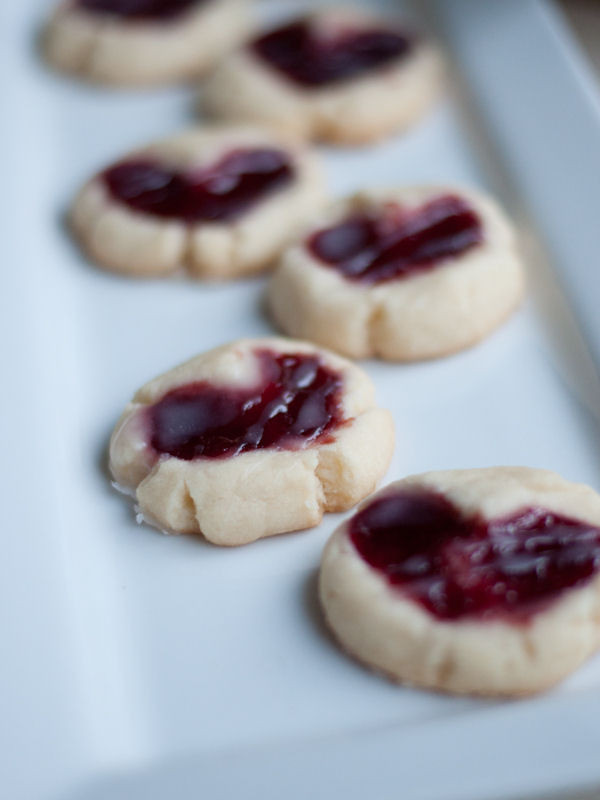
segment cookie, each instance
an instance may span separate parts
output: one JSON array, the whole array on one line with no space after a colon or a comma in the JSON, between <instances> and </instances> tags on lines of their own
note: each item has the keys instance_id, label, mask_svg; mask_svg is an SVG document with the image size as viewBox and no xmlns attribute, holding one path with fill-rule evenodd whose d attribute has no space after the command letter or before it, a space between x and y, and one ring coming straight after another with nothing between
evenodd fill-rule
<instances>
[{"instance_id":1,"label":"cookie","mask_svg":"<svg viewBox=\"0 0 600 800\"><path fill-rule=\"evenodd\" d=\"M249 128L216 127L195 129L150 145L131 154L92 178L78 194L70 214L72 228L84 251L99 265L126 274L151 277L185 270L194 278L230 279L254 273L267 268L324 199L324 190L319 165L303 145L269 131Z\"/></svg>"},{"instance_id":2,"label":"cookie","mask_svg":"<svg viewBox=\"0 0 600 800\"><path fill-rule=\"evenodd\" d=\"M58 5L46 28L43 43L47 60L58 69L100 83L117 86L159 85L188 79L203 72L225 53L243 40L248 31L248 0L66 0Z\"/></svg>"},{"instance_id":3,"label":"cookie","mask_svg":"<svg viewBox=\"0 0 600 800\"><path fill-rule=\"evenodd\" d=\"M450 186L418 186L395 189L370 190L334 204L300 240L285 251L268 288L268 301L274 321L287 334L305 338L354 358L377 357L394 361L410 361L446 355L471 346L489 334L516 308L523 295L524 277L512 227L495 203L480 193Z\"/></svg>"},{"instance_id":4,"label":"cookie","mask_svg":"<svg viewBox=\"0 0 600 800\"><path fill-rule=\"evenodd\" d=\"M357 659L398 681L445 692L491 695L523 695L547 689L572 672L600 646L600 496L587 486L570 483L552 472L527 468L500 467L427 473L392 483L365 502L356 514L338 528L325 547L320 574L320 598L328 624L343 647Z\"/></svg>"},{"instance_id":5,"label":"cookie","mask_svg":"<svg viewBox=\"0 0 600 800\"><path fill-rule=\"evenodd\" d=\"M115 428L110 443L110 469L118 487L134 495L144 519L169 533L200 533L214 544L231 546L245 544L261 538L318 525L324 512L346 510L370 493L387 468L393 449L393 425L390 413L375 406L373 383L360 368L334 355L302 342L273 338L238 341L204 353L149 382L137 392Z\"/></svg>"},{"instance_id":6,"label":"cookie","mask_svg":"<svg viewBox=\"0 0 600 800\"><path fill-rule=\"evenodd\" d=\"M320 11L304 18L294 20L266 33L224 59L209 78L203 89L203 107L211 114L222 119L260 121L285 126L297 134L343 144L357 144L372 141L407 128L418 120L431 105L440 90L441 61L436 49L420 36L406 30L398 24L353 8L334 8Z\"/></svg>"}]
</instances>

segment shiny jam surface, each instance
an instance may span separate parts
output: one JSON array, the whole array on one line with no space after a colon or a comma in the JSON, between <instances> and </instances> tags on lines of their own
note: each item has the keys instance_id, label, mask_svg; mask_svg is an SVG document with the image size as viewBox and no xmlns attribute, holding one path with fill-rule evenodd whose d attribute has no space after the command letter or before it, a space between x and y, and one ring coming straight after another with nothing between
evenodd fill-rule
<instances>
[{"instance_id":1,"label":"shiny jam surface","mask_svg":"<svg viewBox=\"0 0 600 800\"><path fill-rule=\"evenodd\" d=\"M102 173L102 177L113 198L139 212L189 222L227 221L237 218L262 199L285 186L293 179L294 170L288 155L282 151L271 149L234 150L209 167L187 172L177 171L149 159L140 159L121 162Z\"/></svg>"},{"instance_id":2,"label":"shiny jam surface","mask_svg":"<svg viewBox=\"0 0 600 800\"><path fill-rule=\"evenodd\" d=\"M354 546L367 563L385 576L388 582L440 619L451 620L466 617L508 617L513 620L526 622L533 614L545 607L563 591L583 584L600 569L600 528L538 508L527 508L508 518L486 521L477 517L466 517L451 503L441 495L421 489L406 489L376 500L351 520L349 534Z\"/></svg>"},{"instance_id":3,"label":"shiny jam surface","mask_svg":"<svg viewBox=\"0 0 600 800\"><path fill-rule=\"evenodd\" d=\"M330 228L315 232L308 241L308 249L317 259L341 272L347 278L367 283L378 283L402 278L413 273L429 270L445 260L461 255L484 241L480 218L466 201L456 196L445 194L416 209L405 210L395 204L385 206L380 215L361 215L353 216Z\"/></svg>"},{"instance_id":4,"label":"shiny jam surface","mask_svg":"<svg viewBox=\"0 0 600 800\"><path fill-rule=\"evenodd\" d=\"M156 452L187 460L228 456L263 448L296 449L308 443L328 441L333 429L344 422L341 404L342 376L324 364L318 356L307 354L277 354L265 349L255 352L260 364L261 379L257 385L246 388L225 388L202 382L185 385L170 391L156 404L148 408L151 435L150 442Z\"/></svg>"},{"instance_id":5,"label":"shiny jam surface","mask_svg":"<svg viewBox=\"0 0 600 800\"><path fill-rule=\"evenodd\" d=\"M410 38L398 32L382 30L353 30L343 29L333 32L321 32L303 19L279 28L255 40L251 47L257 55L292 81L306 87L316 87L341 82L378 68L383 67L407 54L412 46Z\"/></svg>"},{"instance_id":6,"label":"shiny jam surface","mask_svg":"<svg viewBox=\"0 0 600 800\"><path fill-rule=\"evenodd\" d=\"M208 0L76 0L76 6L95 13L112 15L133 20L153 20L168 19L176 16L195 6L204 4Z\"/></svg>"}]
</instances>

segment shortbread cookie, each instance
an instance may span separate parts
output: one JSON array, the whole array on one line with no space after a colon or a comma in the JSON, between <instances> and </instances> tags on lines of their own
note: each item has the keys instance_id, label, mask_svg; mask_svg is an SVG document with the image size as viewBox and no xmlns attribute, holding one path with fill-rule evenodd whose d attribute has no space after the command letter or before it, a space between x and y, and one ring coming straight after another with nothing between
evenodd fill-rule
<instances>
[{"instance_id":1,"label":"shortbread cookie","mask_svg":"<svg viewBox=\"0 0 600 800\"><path fill-rule=\"evenodd\" d=\"M393 447L393 425L390 413L375 406L373 383L361 369L343 359L305 343L275 338L237 341L203 354L146 384L135 395L115 429L110 443L110 468L118 487L134 494L144 519L169 532L202 533L209 541L221 545L241 545L260 538L317 525L325 511L345 511L371 492L389 464Z\"/></svg>"},{"instance_id":2,"label":"shortbread cookie","mask_svg":"<svg viewBox=\"0 0 600 800\"><path fill-rule=\"evenodd\" d=\"M552 472L527 468L499 468L432 472L395 482L373 496L333 534L324 551L320 577L320 597L328 623L344 648L359 660L401 682L448 692L490 695L520 695L544 690L567 676L600 646L600 496L587 486L570 483Z\"/></svg>"},{"instance_id":3,"label":"shortbread cookie","mask_svg":"<svg viewBox=\"0 0 600 800\"><path fill-rule=\"evenodd\" d=\"M111 85L156 85L183 80L201 74L224 54L243 40L248 31L248 0L65 0L58 5L45 31L44 46L48 60L59 69L98 82Z\"/></svg>"},{"instance_id":4,"label":"shortbread cookie","mask_svg":"<svg viewBox=\"0 0 600 800\"><path fill-rule=\"evenodd\" d=\"M193 277L227 279L254 273L267 267L322 203L324 192L320 170L312 155L301 145L271 132L248 128L201 128L163 140L131 154L94 177L80 191L71 211L72 227L83 248L94 261L107 268L137 276L155 276L171 273L184 267Z\"/></svg>"},{"instance_id":5,"label":"shortbread cookie","mask_svg":"<svg viewBox=\"0 0 600 800\"><path fill-rule=\"evenodd\" d=\"M474 191L449 187L416 187L365 191L332 207L302 239L285 251L269 287L269 303L274 320L285 333L311 340L354 358L377 357L400 362L444 356L475 344L500 324L517 306L523 294L524 278L512 227L493 201Z\"/></svg>"},{"instance_id":6,"label":"shortbread cookie","mask_svg":"<svg viewBox=\"0 0 600 800\"><path fill-rule=\"evenodd\" d=\"M310 16L290 22L259 37L222 61L204 87L203 106L211 113L224 119L274 122L302 135L342 143L359 143L371 141L406 128L418 120L429 107L439 92L441 65L437 50L426 41L396 24L356 9L336 8L317 12Z\"/></svg>"}]
</instances>

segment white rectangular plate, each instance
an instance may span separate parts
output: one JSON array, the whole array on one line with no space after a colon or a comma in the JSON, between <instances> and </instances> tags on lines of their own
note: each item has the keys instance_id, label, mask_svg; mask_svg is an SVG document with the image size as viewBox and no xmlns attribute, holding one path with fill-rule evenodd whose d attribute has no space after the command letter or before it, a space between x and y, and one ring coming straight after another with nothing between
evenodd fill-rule
<instances>
[{"instance_id":1,"label":"white rectangular plate","mask_svg":"<svg viewBox=\"0 0 600 800\"><path fill-rule=\"evenodd\" d=\"M5 120L3 214L7 227L2 290L3 386L0 396L3 430L2 660L3 796L16 800L156 800L166 798L359 799L493 800L600 785L600 659L593 660L556 690L540 698L507 703L451 698L394 686L348 660L325 634L315 599L315 576L322 545L340 517L330 517L317 529L230 551L137 526L128 503L111 489L105 470L106 436L137 385L199 351L239 336L267 334L272 330L260 310L263 279L226 285L131 281L103 273L84 262L62 227L62 216L76 188L91 172L139 143L172 132L193 120L192 95L184 90L133 93L100 91L53 75L38 61L32 42L49 4L44 0L24 0L2 8L4 41L0 55L10 116ZM399 439L388 479L427 469L512 464L546 467L599 488L598 397L595 373L551 273L536 244L529 247L531 299L502 329L472 351L431 363L403 366L367 363L383 405L394 411ZM491 189L519 219L524 208L542 230L562 232L543 239L551 257L582 262L582 241L539 196L539 151L545 155L545 194L566 184L570 174L553 138L504 93L501 110L485 103L488 58L522 61L530 91L545 95L550 68L556 104L567 104L573 141L600 135L577 71L570 71L573 45L546 5L526 0L485 3L448 0L433 7L442 30L464 55L467 77L474 76L480 106L497 129L515 127L529 144L529 159L518 160L509 136L499 137L499 159L492 158L458 91L404 138L358 150L323 151L332 187L339 194L369 183L424 181L469 183ZM484 26L482 6L501 7L517 37L478 53L466 20ZM579 174L586 174L591 152L576 146L567 155ZM600 207L600 181L586 182L585 202ZM519 196L506 192L504 177L517 168ZM589 274L588 294L598 297L598 271ZM273 14L300 3L264 3Z\"/></svg>"}]
</instances>

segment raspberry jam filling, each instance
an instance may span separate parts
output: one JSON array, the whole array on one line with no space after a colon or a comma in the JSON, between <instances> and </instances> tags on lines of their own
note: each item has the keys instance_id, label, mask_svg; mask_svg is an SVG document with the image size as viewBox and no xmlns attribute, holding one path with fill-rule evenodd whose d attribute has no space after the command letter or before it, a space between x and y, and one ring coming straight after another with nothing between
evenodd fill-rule
<instances>
[{"instance_id":1,"label":"raspberry jam filling","mask_svg":"<svg viewBox=\"0 0 600 800\"><path fill-rule=\"evenodd\" d=\"M195 6L203 4L208 0L76 0L77 6L93 13L107 14L133 20L154 20L167 19L178 15Z\"/></svg>"},{"instance_id":2,"label":"raspberry jam filling","mask_svg":"<svg viewBox=\"0 0 600 800\"><path fill-rule=\"evenodd\" d=\"M318 356L307 354L276 354L266 349L255 352L260 364L260 379L257 385L246 388L225 388L202 382L181 386L169 392L158 402L147 409L150 425L150 444L156 452L187 460L204 457L216 458L264 448L296 449L310 443L331 441L330 435L335 428L344 422L341 404L342 376L324 364Z\"/></svg>"},{"instance_id":3,"label":"raspberry jam filling","mask_svg":"<svg viewBox=\"0 0 600 800\"><path fill-rule=\"evenodd\" d=\"M421 489L405 489L374 501L350 521L349 535L358 552L369 565L384 575L389 583L441 620L453 620L465 617L509 617L514 621L525 621L552 602L565 590L582 585L600 570L600 528L538 508L526 508L507 518L486 521L476 516L465 516L442 495Z\"/></svg>"},{"instance_id":4,"label":"raspberry jam filling","mask_svg":"<svg viewBox=\"0 0 600 800\"><path fill-rule=\"evenodd\" d=\"M308 250L320 261L338 270L347 278L367 283L378 283L402 278L414 273L430 270L444 260L457 257L483 242L482 224L478 216L464 199L452 195L443 195L416 209L405 210L395 204L388 204L380 215L355 215L330 228L315 232L307 242Z\"/></svg>"},{"instance_id":5,"label":"raspberry jam filling","mask_svg":"<svg viewBox=\"0 0 600 800\"><path fill-rule=\"evenodd\" d=\"M385 66L407 54L413 48L410 38L398 32L375 29L361 30L341 29L335 32L319 31L306 20L300 20L279 28L255 40L252 45L253 51L261 58L292 81L305 87L311 88L337 83Z\"/></svg>"},{"instance_id":6,"label":"raspberry jam filling","mask_svg":"<svg viewBox=\"0 0 600 800\"><path fill-rule=\"evenodd\" d=\"M114 199L141 213L182 220L188 223L233 220L264 198L289 184L295 175L290 158L285 152L273 149L234 150L209 167L186 172L167 167L147 157L122 162L106 170L102 175L103 180Z\"/></svg>"}]
</instances>

